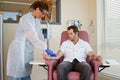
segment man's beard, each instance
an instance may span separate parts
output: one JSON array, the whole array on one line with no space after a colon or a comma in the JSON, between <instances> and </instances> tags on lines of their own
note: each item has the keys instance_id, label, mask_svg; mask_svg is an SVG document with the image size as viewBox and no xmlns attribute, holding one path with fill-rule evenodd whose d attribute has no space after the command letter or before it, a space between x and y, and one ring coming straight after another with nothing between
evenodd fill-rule
<instances>
[{"instance_id":1,"label":"man's beard","mask_svg":"<svg viewBox=\"0 0 120 80\"><path fill-rule=\"evenodd\" d=\"M74 41L76 40L76 36L73 36L73 38L69 40Z\"/></svg>"}]
</instances>

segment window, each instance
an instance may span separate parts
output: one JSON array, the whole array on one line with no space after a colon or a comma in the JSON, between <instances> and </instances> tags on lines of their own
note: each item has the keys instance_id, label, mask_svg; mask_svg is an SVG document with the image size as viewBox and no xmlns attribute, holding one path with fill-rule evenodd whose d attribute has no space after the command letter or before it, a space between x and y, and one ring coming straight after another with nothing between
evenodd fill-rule
<instances>
[{"instance_id":1,"label":"window","mask_svg":"<svg viewBox=\"0 0 120 80\"><path fill-rule=\"evenodd\" d=\"M105 3L104 7L105 9L104 8L105 12L105 15L104 13L105 17L105 24L104 28L105 32L104 38L105 36L105 50L106 58L109 58L114 59L120 62L120 0L104 0L104 5Z\"/></svg>"},{"instance_id":2,"label":"window","mask_svg":"<svg viewBox=\"0 0 120 80\"><path fill-rule=\"evenodd\" d=\"M18 19L23 15L21 13L17 12L4 12L4 18L3 16L4 23L16 23L20 20Z\"/></svg>"},{"instance_id":3,"label":"window","mask_svg":"<svg viewBox=\"0 0 120 80\"><path fill-rule=\"evenodd\" d=\"M101 27L101 33L99 34L102 34L98 37L100 37L99 40L101 40L100 46L101 48L102 55L103 55L105 60L108 59L112 59L118 61L120 64L120 0L98 0L98 2L101 1L101 4L97 4L99 5L98 7L98 13L96 14L100 14L99 11L100 13L101 11L101 15L96 16L100 19L97 19L100 26L97 26L98 28ZM120 66L112 65L111 64L110 68L108 68L102 71L108 75L110 75L114 77L116 77L120 79L120 74L119 76L120 70ZM98 29L98 35L99 33L100 29L99 31ZM100 24L100 22L102 23L104 24Z\"/></svg>"},{"instance_id":4,"label":"window","mask_svg":"<svg viewBox=\"0 0 120 80\"><path fill-rule=\"evenodd\" d=\"M5 17L4 20L5 23L18 23L19 19L23 14L27 13L30 9L29 10L30 5L35 1L33 0L0 0L0 11L4 11L2 12L6 13L2 16ZM60 8L60 1L62 0L45 0L43 1L47 1L49 6L48 18L50 18L49 23L52 24L61 24L61 20L60 17L61 19ZM6 18L7 15L7 20Z\"/></svg>"}]
</instances>

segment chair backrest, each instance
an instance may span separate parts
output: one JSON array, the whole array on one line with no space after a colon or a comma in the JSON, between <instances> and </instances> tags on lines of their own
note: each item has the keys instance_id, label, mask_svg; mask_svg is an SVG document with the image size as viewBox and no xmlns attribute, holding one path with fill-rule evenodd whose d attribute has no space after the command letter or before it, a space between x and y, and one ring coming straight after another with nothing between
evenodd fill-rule
<instances>
[{"instance_id":1,"label":"chair backrest","mask_svg":"<svg viewBox=\"0 0 120 80\"><path fill-rule=\"evenodd\" d=\"M83 40L88 42L89 44L89 40L88 33L85 31L79 31L79 38ZM62 43L63 42L68 39L67 32L68 31L63 31L61 35L61 39L60 46Z\"/></svg>"},{"instance_id":2,"label":"chair backrest","mask_svg":"<svg viewBox=\"0 0 120 80\"><path fill-rule=\"evenodd\" d=\"M85 31L79 31L79 38L83 40L88 42L89 44L89 40L88 33ZM61 40L60 44L61 46L62 42L66 41L68 39L67 32L68 31L63 31L61 35ZM65 57L61 57L58 61L60 62L64 60L62 59ZM88 59L86 59L89 64L90 62L90 61L88 57L86 58Z\"/></svg>"}]
</instances>

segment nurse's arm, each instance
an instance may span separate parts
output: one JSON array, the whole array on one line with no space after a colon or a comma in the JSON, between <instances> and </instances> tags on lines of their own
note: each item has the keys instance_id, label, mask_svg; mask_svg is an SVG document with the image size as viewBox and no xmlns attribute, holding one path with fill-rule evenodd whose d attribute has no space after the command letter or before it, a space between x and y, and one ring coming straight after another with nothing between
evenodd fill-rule
<instances>
[{"instance_id":1,"label":"nurse's arm","mask_svg":"<svg viewBox=\"0 0 120 80\"><path fill-rule=\"evenodd\" d=\"M22 25L22 27L25 33L27 38L34 46L43 50L46 50L47 48L47 47L46 43L39 39L39 37L35 29L35 26L28 20L27 19L29 18L22 18L20 21Z\"/></svg>"},{"instance_id":2,"label":"nurse's arm","mask_svg":"<svg viewBox=\"0 0 120 80\"><path fill-rule=\"evenodd\" d=\"M48 53L43 53L43 58L46 59L58 59L62 57L63 55L63 53L60 49L57 53L56 57L52 57L47 54Z\"/></svg>"}]
</instances>

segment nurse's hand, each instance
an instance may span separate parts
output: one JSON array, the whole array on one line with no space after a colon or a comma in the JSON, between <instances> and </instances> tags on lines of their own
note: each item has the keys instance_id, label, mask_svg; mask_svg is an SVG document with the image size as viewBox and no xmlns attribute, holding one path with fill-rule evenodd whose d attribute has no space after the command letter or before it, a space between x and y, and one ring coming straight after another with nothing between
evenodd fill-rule
<instances>
[{"instance_id":1,"label":"nurse's hand","mask_svg":"<svg viewBox=\"0 0 120 80\"><path fill-rule=\"evenodd\" d=\"M58 56L54 57L49 56L45 51L43 54L43 58L46 60L52 60L56 59L55 60L60 58Z\"/></svg>"},{"instance_id":2,"label":"nurse's hand","mask_svg":"<svg viewBox=\"0 0 120 80\"><path fill-rule=\"evenodd\" d=\"M52 57L56 57L56 54L48 48L45 50L46 53Z\"/></svg>"}]
</instances>

